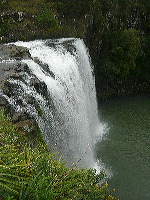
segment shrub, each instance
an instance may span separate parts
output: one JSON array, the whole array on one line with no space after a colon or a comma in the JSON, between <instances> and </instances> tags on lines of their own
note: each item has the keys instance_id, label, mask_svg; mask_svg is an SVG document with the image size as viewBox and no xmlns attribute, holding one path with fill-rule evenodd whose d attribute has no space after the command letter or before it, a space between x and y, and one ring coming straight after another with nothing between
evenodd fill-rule
<instances>
[{"instance_id":1,"label":"shrub","mask_svg":"<svg viewBox=\"0 0 150 200\"><path fill-rule=\"evenodd\" d=\"M41 26L45 26L56 27L58 26L58 21L54 14L51 10L45 10L44 12L37 16L38 22Z\"/></svg>"},{"instance_id":2,"label":"shrub","mask_svg":"<svg viewBox=\"0 0 150 200\"><path fill-rule=\"evenodd\" d=\"M0 36L5 36L3 35L7 34L8 28L6 24L5 24L0 21Z\"/></svg>"},{"instance_id":3,"label":"shrub","mask_svg":"<svg viewBox=\"0 0 150 200\"><path fill-rule=\"evenodd\" d=\"M101 59L102 70L103 70L105 75L107 75L110 79L110 81L112 76L112 80L116 78L117 77L125 78L130 75L135 71L137 67L136 62L138 57L141 53L141 45L140 41L139 32L133 29L124 29L126 30L121 30L110 32L108 32L105 36L104 41L106 42L105 47L102 47L106 49L103 53L103 57Z\"/></svg>"},{"instance_id":4,"label":"shrub","mask_svg":"<svg viewBox=\"0 0 150 200\"><path fill-rule=\"evenodd\" d=\"M4 111L1 109L0 116L0 136L5 137L0 147L0 199L10 200L39 200L62 199L85 199L89 200L94 199L94 200L99 199L104 200L111 199L115 199L108 193L110 193L107 188L107 185L100 185L100 181L104 178L104 173L96 174L94 170L90 169L85 169L69 168L65 166L65 163L61 162L57 155L49 152L45 144L39 142L37 147L31 147L27 142L25 145L21 145L19 135L21 136L16 127L11 123L10 118L4 115ZM15 142L13 144L13 138ZM17 136L17 139L14 137Z\"/></svg>"},{"instance_id":5,"label":"shrub","mask_svg":"<svg viewBox=\"0 0 150 200\"><path fill-rule=\"evenodd\" d=\"M120 75L125 77L127 75L136 68L136 60L140 52L140 39L138 35L138 31L137 31L133 29L125 29L124 31L120 31L114 36L115 43L111 42L113 43L112 49L110 53L111 60L113 61L115 66L113 70L117 70Z\"/></svg>"}]
</instances>

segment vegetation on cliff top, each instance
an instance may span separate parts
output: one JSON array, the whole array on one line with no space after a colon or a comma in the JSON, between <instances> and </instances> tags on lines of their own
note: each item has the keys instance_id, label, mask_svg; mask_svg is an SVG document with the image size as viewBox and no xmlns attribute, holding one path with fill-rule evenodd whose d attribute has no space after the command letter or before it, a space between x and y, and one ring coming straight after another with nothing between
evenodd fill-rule
<instances>
[{"instance_id":1,"label":"vegetation on cliff top","mask_svg":"<svg viewBox=\"0 0 150 200\"><path fill-rule=\"evenodd\" d=\"M150 18L149 20L150 6L146 0L75 0L69 1L63 0L2 0L0 3L1 8L0 9L1 14L0 23L0 38L2 43L6 42L20 40L27 40L66 37L79 37L84 39L89 48L90 52L95 68L96 82L96 86L98 94L103 93L108 93L110 95L131 94L135 92L142 92L149 91L150 85L150 59L150 34L149 30L150 26ZM108 95L104 94L104 98Z\"/></svg>"},{"instance_id":2,"label":"vegetation on cliff top","mask_svg":"<svg viewBox=\"0 0 150 200\"><path fill-rule=\"evenodd\" d=\"M37 138L33 146L31 139L29 144L29 137L26 133L22 131L18 131L17 127L12 123L10 118L4 114L4 110L0 110L0 135L1 139L0 148L0 199L5 200L15 200L19 199L24 200L30 199L35 200L66 199L95 199L108 200L115 199L107 188L107 184L100 184L104 177L103 173L96 174L94 170L90 169L78 169L74 166L69 168L65 166L65 163L61 162L59 157L55 154L50 153L44 143L41 139Z\"/></svg>"}]
</instances>

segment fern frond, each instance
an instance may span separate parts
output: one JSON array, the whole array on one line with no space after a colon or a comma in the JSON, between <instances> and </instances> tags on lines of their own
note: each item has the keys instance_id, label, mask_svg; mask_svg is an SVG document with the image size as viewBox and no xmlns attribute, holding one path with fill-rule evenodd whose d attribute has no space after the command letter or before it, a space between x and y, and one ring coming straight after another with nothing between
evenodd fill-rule
<instances>
[{"instance_id":1,"label":"fern frond","mask_svg":"<svg viewBox=\"0 0 150 200\"><path fill-rule=\"evenodd\" d=\"M9 186L7 185L9 184L5 184L0 182L0 187L2 188L7 192L8 191L14 194L19 194L19 192L18 191L14 189Z\"/></svg>"}]
</instances>

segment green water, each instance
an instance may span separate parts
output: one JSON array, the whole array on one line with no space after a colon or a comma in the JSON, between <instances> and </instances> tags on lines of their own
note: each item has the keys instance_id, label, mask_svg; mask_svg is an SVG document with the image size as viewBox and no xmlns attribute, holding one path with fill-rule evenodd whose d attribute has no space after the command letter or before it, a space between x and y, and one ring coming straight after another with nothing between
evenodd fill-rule
<instances>
[{"instance_id":1,"label":"green water","mask_svg":"<svg viewBox=\"0 0 150 200\"><path fill-rule=\"evenodd\" d=\"M96 152L97 158L102 159L102 160L106 167L110 168L113 174L112 177L108 181L109 187L117 189L114 195L118 197L123 200L150 200L150 96L146 95L141 96L136 96L121 98L116 98L105 103L101 103L100 108L100 117L103 121L107 123L109 127L109 131L102 141L97 143L96 148Z\"/></svg>"}]
</instances>

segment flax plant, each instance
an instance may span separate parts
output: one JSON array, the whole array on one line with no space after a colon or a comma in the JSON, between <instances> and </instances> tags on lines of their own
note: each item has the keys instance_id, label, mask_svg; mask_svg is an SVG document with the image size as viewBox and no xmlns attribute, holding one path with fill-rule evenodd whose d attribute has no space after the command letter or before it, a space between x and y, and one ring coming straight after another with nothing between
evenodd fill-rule
<instances>
[{"instance_id":1,"label":"flax plant","mask_svg":"<svg viewBox=\"0 0 150 200\"><path fill-rule=\"evenodd\" d=\"M53 154L49 152L45 144L39 140L38 144L35 147L26 142L28 141L25 135L21 133L11 121L9 117L5 116L4 112L2 109L0 112L0 136L2 139L0 146L0 200L57 200L61 199L66 200L76 199L78 200L85 199L89 200L93 199L106 200L115 199L107 188L106 184L100 184L100 182L104 177L104 173L96 174L94 170L90 169L79 169L75 167L70 168L66 167L65 163L61 162L57 154Z\"/></svg>"}]
</instances>

